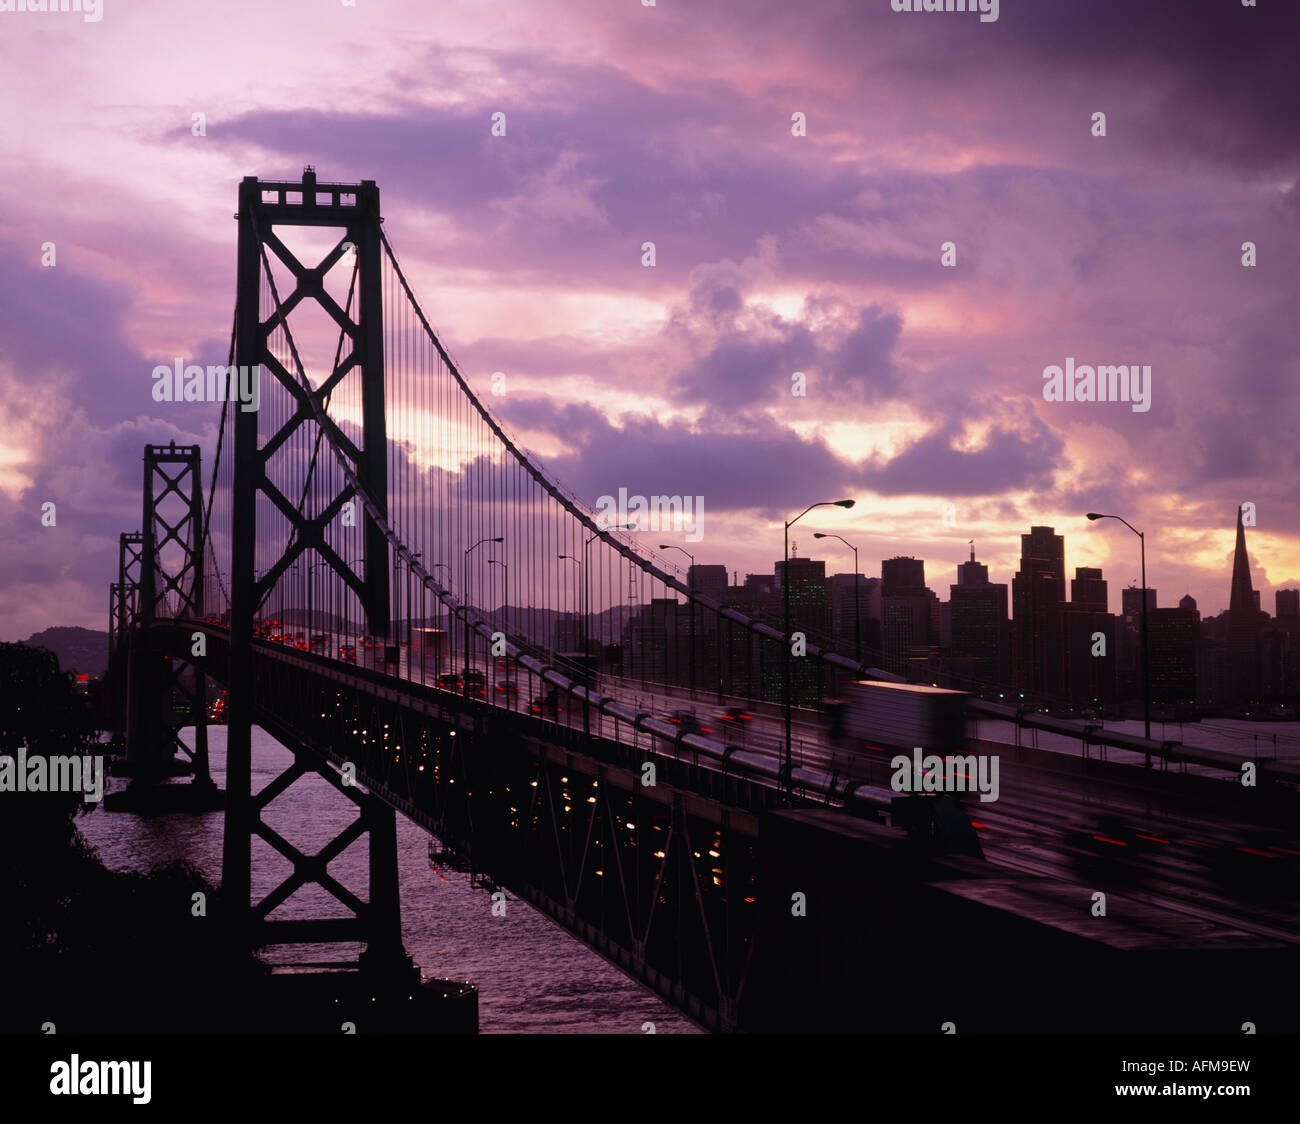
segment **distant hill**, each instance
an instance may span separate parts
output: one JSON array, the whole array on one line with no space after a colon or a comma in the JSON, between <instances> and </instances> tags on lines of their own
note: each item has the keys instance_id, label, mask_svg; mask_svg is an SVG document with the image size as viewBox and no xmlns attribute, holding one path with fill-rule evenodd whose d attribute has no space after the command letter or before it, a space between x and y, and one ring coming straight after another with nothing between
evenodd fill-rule
<instances>
[{"instance_id":1,"label":"distant hill","mask_svg":"<svg viewBox=\"0 0 1300 1124\"><path fill-rule=\"evenodd\" d=\"M71 670L94 677L103 676L108 660L108 632L77 627L55 626L34 634L25 641L27 645L44 647L55 653L63 670Z\"/></svg>"}]
</instances>

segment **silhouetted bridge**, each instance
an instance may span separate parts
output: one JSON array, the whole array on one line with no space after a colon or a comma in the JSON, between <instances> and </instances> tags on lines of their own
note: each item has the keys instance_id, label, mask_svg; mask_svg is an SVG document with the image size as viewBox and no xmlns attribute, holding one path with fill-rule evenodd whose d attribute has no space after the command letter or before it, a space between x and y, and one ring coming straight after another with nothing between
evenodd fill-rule
<instances>
[{"instance_id":1,"label":"silhouetted bridge","mask_svg":"<svg viewBox=\"0 0 1300 1124\"><path fill-rule=\"evenodd\" d=\"M807 657L791 660L787 630L704 597L622 526L608 526L552 479L475 396L423 314L381 228L375 184L319 184L309 168L300 184L244 180L240 188L237 298L228 367L261 371L257 407L226 393L205 496L198 447L147 447L142 533L123 535L110 616L127 769L143 787L183 768L194 772L193 808L218 803L207 779L206 725L213 683L223 686L228 749L223 878L235 956L276 945L364 946L353 968L367 988L400 997L420 977L401 945L394 811L424 825L483 879L523 897L710 1029L995 1029L1219 1026L1238 998L1200 974L1221 949L1257 948L1269 964L1294 972L1294 946L1157 910L1132 910L1095 925L1088 881L1015 874L983 860L960 810L894 794L853 754L813 753L799 763L778 744L750 744L638 703L630 682L687 710L738 698L798 711L833 691L837 678L883 675L806 631ZM359 808L356 821L316 854L305 854L262 820L265 807L308 771L323 776ZM292 751L295 763L262 792L251 792L251 728L257 724ZM293 864L292 873L260 901L251 895L252 839L261 838ZM365 899L330 875L329 861L368 833L370 884ZM285 920L276 911L309 882L328 890L346 915ZM192 749L176 732L194 725ZM1187 972L1203 981L1189 997Z\"/></svg>"}]
</instances>

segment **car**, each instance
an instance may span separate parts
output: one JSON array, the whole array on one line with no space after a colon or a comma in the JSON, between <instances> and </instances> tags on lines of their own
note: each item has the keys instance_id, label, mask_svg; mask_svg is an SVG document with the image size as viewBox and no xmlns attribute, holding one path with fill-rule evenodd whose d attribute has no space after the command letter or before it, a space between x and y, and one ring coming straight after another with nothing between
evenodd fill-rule
<instances>
[{"instance_id":1,"label":"car","mask_svg":"<svg viewBox=\"0 0 1300 1124\"><path fill-rule=\"evenodd\" d=\"M510 693L518 693L520 689L519 685L515 680L509 679L497 682L495 690Z\"/></svg>"},{"instance_id":2,"label":"car","mask_svg":"<svg viewBox=\"0 0 1300 1124\"><path fill-rule=\"evenodd\" d=\"M558 696L558 692L552 691L547 695L534 698L530 706L530 711L535 714L548 714L557 716L566 709L561 703Z\"/></svg>"},{"instance_id":3,"label":"car","mask_svg":"<svg viewBox=\"0 0 1300 1124\"><path fill-rule=\"evenodd\" d=\"M444 673L438 676L438 687L447 690L458 691L462 689L462 682L459 675L455 673Z\"/></svg>"},{"instance_id":4,"label":"car","mask_svg":"<svg viewBox=\"0 0 1300 1124\"><path fill-rule=\"evenodd\" d=\"M311 635L310 647L326 647L328 640L327 634L321 633Z\"/></svg>"},{"instance_id":5,"label":"car","mask_svg":"<svg viewBox=\"0 0 1300 1124\"><path fill-rule=\"evenodd\" d=\"M357 654L356 647L351 645L339 646L338 653L340 659L349 662L355 663L357 659Z\"/></svg>"},{"instance_id":6,"label":"car","mask_svg":"<svg viewBox=\"0 0 1300 1124\"><path fill-rule=\"evenodd\" d=\"M753 716L745 711L744 708L736 706L728 706L716 716L722 721L736 723L753 720Z\"/></svg>"},{"instance_id":7,"label":"car","mask_svg":"<svg viewBox=\"0 0 1300 1124\"><path fill-rule=\"evenodd\" d=\"M669 722L681 726L684 734L695 733L712 733L712 729L702 726L696 717L694 711L688 710L674 710L669 716Z\"/></svg>"}]
</instances>

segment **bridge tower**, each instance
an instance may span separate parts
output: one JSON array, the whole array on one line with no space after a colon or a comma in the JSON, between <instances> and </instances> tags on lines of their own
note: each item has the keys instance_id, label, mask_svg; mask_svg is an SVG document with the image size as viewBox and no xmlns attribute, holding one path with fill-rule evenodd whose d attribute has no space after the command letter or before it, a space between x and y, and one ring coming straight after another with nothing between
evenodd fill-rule
<instances>
[{"instance_id":1,"label":"bridge tower","mask_svg":"<svg viewBox=\"0 0 1300 1124\"><path fill-rule=\"evenodd\" d=\"M104 698L109 706L108 722L114 734L114 753L120 752L124 748L127 734L132 646L131 639L138 620L140 571L143 537L141 532L122 532L119 537L119 580L110 586L109 639L109 661Z\"/></svg>"},{"instance_id":2,"label":"bridge tower","mask_svg":"<svg viewBox=\"0 0 1300 1124\"><path fill-rule=\"evenodd\" d=\"M361 378L362 441L355 445L327 420L337 447L348 450L352 470L382 519L387 517L387 465L379 192L375 183L319 184L310 166L299 183L242 179L239 190L235 366L268 375L299 407L277 432L260 435L258 411L231 407L234 420L228 721L227 806L223 852L223 890L231 916L231 935L236 955L250 956L257 947L310 942L360 941L366 946L358 965L369 981L405 986L420 977L401 941L394 809L354 786L342 790L360 806L358 821L313 857L293 850L294 872L257 904L251 901L252 837L284 843L261 819L266 804L307 770L315 771L338 789L341 778L309 745L292 745L296 762L260 793L253 795L251 730L254 718L253 639L255 610L283 573L306 551L313 551L360 600L370 634L387 636L389 629L389 571L387 542L373 515L347 485L313 517L296 510L270 483L267 463L297 426L317 424L307 394L325 406L331 389L349 372ZM303 386L297 370L287 369L270 348L271 337L300 302L315 300L351 343L315 390ZM328 858L366 830L369 834L369 902L341 898L326 869ZM319 886L353 910L351 919L269 920L275 907L308 881ZM259 579L254 570L258 504L269 501L287 520L293 531L284 555ZM336 228L342 232L332 250L316 265L303 264L276 234L275 227ZM326 529L350 501L364 518L363 559L343 560L326 539ZM343 255L356 253L359 301L355 315L339 307L322 281ZM291 273L293 289L275 293L279 307L264 310L260 305L261 285L272 255Z\"/></svg>"},{"instance_id":3,"label":"bridge tower","mask_svg":"<svg viewBox=\"0 0 1300 1124\"><path fill-rule=\"evenodd\" d=\"M192 649L161 653L150 635L150 627L160 618L194 619L203 615L203 519L199 446L176 446L174 442L167 446L145 446L142 530L137 536L123 536L122 588L126 589L126 552L135 550L135 629L127 630L121 623L127 599L119 598L119 628L128 645L129 682L127 687L126 772L141 782L192 770L197 788L213 789L208 764L206 717L206 674ZM182 725L195 726L195 747L191 753L177 735ZM177 761L177 750L192 758L190 764Z\"/></svg>"}]
</instances>

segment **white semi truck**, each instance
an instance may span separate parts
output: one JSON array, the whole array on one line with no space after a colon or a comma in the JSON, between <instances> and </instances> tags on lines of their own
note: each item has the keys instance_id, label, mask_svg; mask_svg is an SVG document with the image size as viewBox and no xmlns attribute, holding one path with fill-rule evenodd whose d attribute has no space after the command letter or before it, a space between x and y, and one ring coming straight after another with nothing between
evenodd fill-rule
<instances>
[{"instance_id":1,"label":"white semi truck","mask_svg":"<svg viewBox=\"0 0 1300 1124\"><path fill-rule=\"evenodd\" d=\"M966 692L898 682L860 680L844 684L830 714L832 741L841 748L879 756L892 763L896 754L911 758L918 746L927 757L963 756L966 752ZM907 830L912 841L928 845L941 844L946 851L984 857L979 839L959 799L950 793L895 790L892 785L889 789L867 785L852 793L846 802L849 807L888 808L891 825Z\"/></svg>"},{"instance_id":2,"label":"white semi truck","mask_svg":"<svg viewBox=\"0 0 1300 1124\"><path fill-rule=\"evenodd\" d=\"M831 733L836 739L855 748L911 751L916 747L939 754L963 752L966 744L966 692L904 683L858 680L844 684L831 714Z\"/></svg>"}]
</instances>

